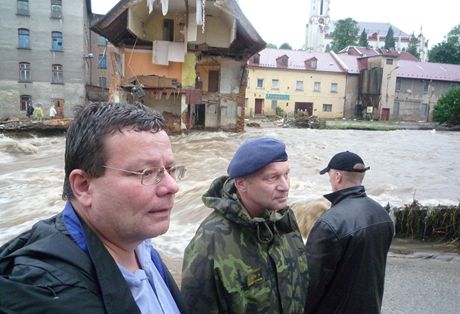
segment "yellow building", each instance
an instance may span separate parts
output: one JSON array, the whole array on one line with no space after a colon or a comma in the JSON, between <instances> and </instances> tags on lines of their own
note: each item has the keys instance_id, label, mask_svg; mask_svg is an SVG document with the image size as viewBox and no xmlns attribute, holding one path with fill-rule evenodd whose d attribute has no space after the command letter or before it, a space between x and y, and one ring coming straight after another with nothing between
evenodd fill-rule
<instances>
[{"instance_id":1,"label":"yellow building","mask_svg":"<svg viewBox=\"0 0 460 314\"><path fill-rule=\"evenodd\" d=\"M251 117L275 115L277 106L281 108L284 112L290 115L300 111L304 112L310 116L314 115L320 118L327 119L343 117L346 86L346 72L337 61L337 56L333 53L308 53L304 51L298 51L268 48L249 58L248 64L248 82L246 92L246 104L245 117Z\"/></svg>"}]
</instances>

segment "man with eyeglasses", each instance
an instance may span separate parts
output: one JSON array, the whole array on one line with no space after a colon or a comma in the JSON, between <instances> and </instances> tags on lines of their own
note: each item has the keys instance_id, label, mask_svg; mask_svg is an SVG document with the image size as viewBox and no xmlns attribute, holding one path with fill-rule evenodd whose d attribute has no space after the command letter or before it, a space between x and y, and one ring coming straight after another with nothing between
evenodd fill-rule
<instances>
[{"instance_id":1,"label":"man with eyeglasses","mask_svg":"<svg viewBox=\"0 0 460 314\"><path fill-rule=\"evenodd\" d=\"M114 103L85 105L76 115L67 132L65 159L65 175L63 195L67 202L63 211L54 217L37 223L29 230L0 248L0 312L13 313L174 313L185 312L177 286L149 239L160 235L168 231L175 194L179 188L177 182L184 174L184 167L175 165L170 141L165 131L165 122L162 116L142 104L126 105Z\"/></svg>"},{"instance_id":2,"label":"man with eyeglasses","mask_svg":"<svg viewBox=\"0 0 460 314\"><path fill-rule=\"evenodd\" d=\"M184 257L181 290L190 313L302 313L304 309L308 283L308 275L307 262L302 238L292 210L287 205L290 185L289 176L290 169L284 142L271 138L256 138L243 143L235 153L228 167L228 175L217 178L202 198L205 205L213 209L212 213L203 221L185 251Z\"/></svg>"}]
</instances>

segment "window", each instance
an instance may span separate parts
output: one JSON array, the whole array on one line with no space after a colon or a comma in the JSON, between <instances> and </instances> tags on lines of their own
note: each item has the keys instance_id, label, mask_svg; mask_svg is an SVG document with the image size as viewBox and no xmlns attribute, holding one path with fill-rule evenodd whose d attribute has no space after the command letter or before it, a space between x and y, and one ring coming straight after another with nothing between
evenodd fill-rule
<instances>
[{"instance_id":1,"label":"window","mask_svg":"<svg viewBox=\"0 0 460 314\"><path fill-rule=\"evenodd\" d=\"M399 78L396 79L396 84L395 89L396 91L400 91L401 89L401 79Z\"/></svg>"},{"instance_id":2,"label":"window","mask_svg":"<svg viewBox=\"0 0 460 314\"><path fill-rule=\"evenodd\" d=\"M18 48L23 49L30 49L30 39L29 37L30 33L28 29L25 29L22 28L18 29Z\"/></svg>"},{"instance_id":3,"label":"window","mask_svg":"<svg viewBox=\"0 0 460 314\"><path fill-rule=\"evenodd\" d=\"M303 81L296 81L296 90L303 91L304 89Z\"/></svg>"},{"instance_id":4,"label":"window","mask_svg":"<svg viewBox=\"0 0 460 314\"><path fill-rule=\"evenodd\" d=\"M62 84L64 83L63 76L63 66L59 64L53 64L52 67L52 83L57 84Z\"/></svg>"},{"instance_id":5,"label":"window","mask_svg":"<svg viewBox=\"0 0 460 314\"><path fill-rule=\"evenodd\" d=\"M105 54L99 54L98 63L98 68L101 69L106 69L107 67L106 62L106 58Z\"/></svg>"},{"instance_id":6,"label":"window","mask_svg":"<svg viewBox=\"0 0 460 314\"><path fill-rule=\"evenodd\" d=\"M274 89L279 89L279 80L277 79L272 79L272 81L271 88Z\"/></svg>"},{"instance_id":7,"label":"window","mask_svg":"<svg viewBox=\"0 0 460 314\"><path fill-rule=\"evenodd\" d=\"M430 82L426 80L424 82L424 93L428 93L429 88L429 84Z\"/></svg>"},{"instance_id":8,"label":"window","mask_svg":"<svg viewBox=\"0 0 460 314\"><path fill-rule=\"evenodd\" d=\"M22 82L30 82L32 81L31 74L31 67L30 63L26 62L20 62L19 65L19 81Z\"/></svg>"},{"instance_id":9,"label":"window","mask_svg":"<svg viewBox=\"0 0 460 314\"><path fill-rule=\"evenodd\" d=\"M319 82L314 82L314 92L320 92L321 83Z\"/></svg>"},{"instance_id":10,"label":"window","mask_svg":"<svg viewBox=\"0 0 460 314\"><path fill-rule=\"evenodd\" d=\"M30 95L21 95L20 98L20 109L21 111L25 111L27 109L27 105L30 104L32 104L32 99Z\"/></svg>"},{"instance_id":11,"label":"window","mask_svg":"<svg viewBox=\"0 0 460 314\"><path fill-rule=\"evenodd\" d=\"M106 46L108 41L105 37L101 36L99 36L98 39L98 45L101 46Z\"/></svg>"},{"instance_id":12,"label":"window","mask_svg":"<svg viewBox=\"0 0 460 314\"><path fill-rule=\"evenodd\" d=\"M277 101L278 100L272 100L271 103L271 109L276 110L277 106L278 108Z\"/></svg>"},{"instance_id":13,"label":"window","mask_svg":"<svg viewBox=\"0 0 460 314\"><path fill-rule=\"evenodd\" d=\"M18 0L17 3L17 14L22 15L29 15L29 1L27 0Z\"/></svg>"},{"instance_id":14,"label":"window","mask_svg":"<svg viewBox=\"0 0 460 314\"><path fill-rule=\"evenodd\" d=\"M393 59L386 59L386 64L389 65L393 65Z\"/></svg>"},{"instance_id":15,"label":"window","mask_svg":"<svg viewBox=\"0 0 460 314\"><path fill-rule=\"evenodd\" d=\"M264 79L257 79L257 88L264 88Z\"/></svg>"},{"instance_id":16,"label":"window","mask_svg":"<svg viewBox=\"0 0 460 314\"><path fill-rule=\"evenodd\" d=\"M256 64L260 64L260 54L255 54L253 57L253 63Z\"/></svg>"},{"instance_id":17,"label":"window","mask_svg":"<svg viewBox=\"0 0 460 314\"><path fill-rule=\"evenodd\" d=\"M337 83L331 83L331 93L337 93L337 89L338 85Z\"/></svg>"},{"instance_id":18,"label":"window","mask_svg":"<svg viewBox=\"0 0 460 314\"><path fill-rule=\"evenodd\" d=\"M332 104L323 104L323 112L332 112Z\"/></svg>"},{"instance_id":19,"label":"window","mask_svg":"<svg viewBox=\"0 0 460 314\"><path fill-rule=\"evenodd\" d=\"M174 41L174 20L172 19L164 19L163 22L163 40L166 41Z\"/></svg>"},{"instance_id":20,"label":"window","mask_svg":"<svg viewBox=\"0 0 460 314\"><path fill-rule=\"evenodd\" d=\"M62 0L51 0L51 18L62 18Z\"/></svg>"},{"instance_id":21,"label":"window","mask_svg":"<svg viewBox=\"0 0 460 314\"><path fill-rule=\"evenodd\" d=\"M99 86L102 88L107 88L107 78L105 77L99 77Z\"/></svg>"},{"instance_id":22,"label":"window","mask_svg":"<svg viewBox=\"0 0 460 314\"><path fill-rule=\"evenodd\" d=\"M63 51L63 40L62 33L60 32L52 32L52 49L50 50L57 51Z\"/></svg>"}]
</instances>

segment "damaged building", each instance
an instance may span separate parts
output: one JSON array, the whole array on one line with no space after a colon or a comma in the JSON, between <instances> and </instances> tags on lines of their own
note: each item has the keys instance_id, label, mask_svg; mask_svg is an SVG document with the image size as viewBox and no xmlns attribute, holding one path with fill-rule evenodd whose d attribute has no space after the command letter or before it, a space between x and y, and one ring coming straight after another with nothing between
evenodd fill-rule
<instances>
[{"instance_id":1,"label":"damaged building","mask_svg":"<svg viewBox=\"0 0 460 314\"><path fill-rule=\"evenodd\" d=\"M265 47L265 43L244 15L235 0L122 0L104 16L93 23L91 29L111 42L117 49L113 54L110 65L113 71L109 89L110 101L132 102L139 101L159 111L166 117L170 131L174 133L192 129L239 131L244 130L244 105L247 80L246 62L249 57Z\"/></svg>"}]
</instances>

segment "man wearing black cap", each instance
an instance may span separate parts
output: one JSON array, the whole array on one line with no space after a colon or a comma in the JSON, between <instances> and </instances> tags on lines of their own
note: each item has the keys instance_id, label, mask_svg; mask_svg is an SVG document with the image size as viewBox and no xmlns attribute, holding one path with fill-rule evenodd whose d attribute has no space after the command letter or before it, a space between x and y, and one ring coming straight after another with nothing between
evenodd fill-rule
<instances>
[{"instance_id":1,"label":"man wearing black cap","mask_svg":"<svg viewBox=\"0 0 460 314\"><path fill-rule=\"evenodd\" d=\"M333 206L319 218L311 231L307 241L306 247L310 278L310 284L308 290L306 313L380 313L382 302L386 261L387 255L394 233L394 224L384 208L366 195L364 186L361 185L366 171L371 168L365 166L363 160L357 154L347 151L336 154L330 161L326 168L322 170L320 174L328 173L333 193L323 195Z\"/></svg>"},{"instance_id":2,"label":"man wearing black cap","mask_svg":"<svg viewBox=\"0 0 460 314\"><path fill-rule=\"evenodd\" d=\"M284 143L272 138L257 138L243 143L235 153L228 167L228 175L216 179L203 197L204 204L214 210L202 223L185 251L181 289L190 313L303 313L306 300L306 292L308 284L308 273L306 256L302 238L292 210L287 206L289 187L289 165Z\"/></svg>"}]
</instances>

